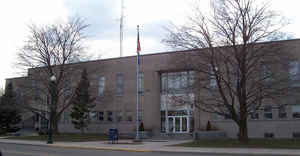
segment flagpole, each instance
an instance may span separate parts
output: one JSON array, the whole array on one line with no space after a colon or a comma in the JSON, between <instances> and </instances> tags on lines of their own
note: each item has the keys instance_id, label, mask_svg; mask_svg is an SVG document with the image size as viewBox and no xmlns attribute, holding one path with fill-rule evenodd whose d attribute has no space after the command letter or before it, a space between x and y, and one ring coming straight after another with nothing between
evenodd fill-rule
<instances>
[{"instance_id":1,"label":"flagpole","mask_svg":"<svg viewBox=\"0 0 300 156\"><path fill-rule=\"evenodd\" d=\"M124 15L124 0L121 0L121 10L120 25L120 57L123 57L123 40L124 34L123 29Z\"/></svg>"},{"instance_id":2,"label":"flagpole","mask_svg":"<svg viewBox=\"0 0 300 156\"><path fill-rule=\"evenodd\" d=\"M140 140L139 133L139 53L140 49L139 40L139 24L137 27L137 57L136 72L136 81L137 79L136 84L137 89L136 98L136 103L137 101L136 106L136 141L139 141Z\"/></svg>"}]
</instances>

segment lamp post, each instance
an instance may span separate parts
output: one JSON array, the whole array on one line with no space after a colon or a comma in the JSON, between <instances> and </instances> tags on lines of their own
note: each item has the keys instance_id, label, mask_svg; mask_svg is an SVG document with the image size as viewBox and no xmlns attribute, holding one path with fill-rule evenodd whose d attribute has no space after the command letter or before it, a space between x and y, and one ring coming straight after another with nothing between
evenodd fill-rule
<instances>
[{"instance_id":1,"label":"lamp post","mask_svg":"<svg viewBox=\"0 0 300 156\"><path fill-rule=\"evenodd\" d=\"M51 97L50 110L50 119L49 123L50 122L48 130L48 137L47 144L51 144L53 143L52 134L52 130L53 114L53 109L55 89L54 87L55 87L56 78L53 74L50 78L50 82L49 85Z\"/></svg>"}]
</instances>

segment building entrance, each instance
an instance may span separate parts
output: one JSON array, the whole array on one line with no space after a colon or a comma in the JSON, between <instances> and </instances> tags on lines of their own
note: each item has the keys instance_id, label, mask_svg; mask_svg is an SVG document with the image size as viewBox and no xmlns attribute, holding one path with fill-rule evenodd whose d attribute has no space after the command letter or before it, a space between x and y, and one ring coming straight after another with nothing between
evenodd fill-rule
<instances>
[{"instance_id":1,"label":"building entrance","mask_svg":"<svg viewBox=\"0 0 300 156\"><path fill-rule=\"evenodd\" d=\"M168 122L169 126L168 124L169 132L172 133L185 133L189 132L189 117L187 116L168 116Z\"/></svg>"}]
</instances>

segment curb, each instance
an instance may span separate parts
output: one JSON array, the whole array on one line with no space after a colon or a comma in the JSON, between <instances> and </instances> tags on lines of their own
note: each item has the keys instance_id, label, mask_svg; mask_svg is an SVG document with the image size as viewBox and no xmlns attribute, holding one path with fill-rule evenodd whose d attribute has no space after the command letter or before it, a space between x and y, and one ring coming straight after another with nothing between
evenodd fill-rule
<instances>
[{"instance_id":1,"label":"curb","mask_svg":"<svg viewBox=\"0 0 300 156\"><path fill-rule=\"evenodd\" d=\"M136 152L155 152L152 150L137 149L131 148L119 148L115 147L117 148L111 147L94 147L80 146L76 146L60 145L49 145L51 148L51 146L54 147L63 148L78 149L82 149L89 150L87 149L94 150L110 150L121 151Z\"/></svg>"},{"instance_id":2,"label":"curb","mask_svg":"<svg viewBox=\"0 0 300 156\"><path fill-rule=\"evenodd\" d=\"M1 142L0 140L0 143L8 144L23 145L37 146L50 147L64 148L75 149L93 150L111 150L120 151L137 152L154 152L151 150L138 149L130 148L120 148L114 147L116 148L112 147L92 147L82 146L66 145L47 144L36 144L26 143L6 142Z\"/></svg>"},{"instance_id":3,"label":"curb","mask_svg":"<svg viewBox=\"0 0 300 156\"><path fill-rule=\"evenodd\" d=\"M151 152L164 153L187 153L196 154L207 155L222 156L226 155L235 156L242 156L240 155L247 156L255 156L259 155L268 156L300 156L300 154L289 154L285 153L287 154L281 153L283 154L267 153L260 152L254 153L250 153L242 152L238 153L222 152L210 152L202 151L204 152L198 151L179 151L163 150L154 150Z\"/></svg>"}]
</instances>

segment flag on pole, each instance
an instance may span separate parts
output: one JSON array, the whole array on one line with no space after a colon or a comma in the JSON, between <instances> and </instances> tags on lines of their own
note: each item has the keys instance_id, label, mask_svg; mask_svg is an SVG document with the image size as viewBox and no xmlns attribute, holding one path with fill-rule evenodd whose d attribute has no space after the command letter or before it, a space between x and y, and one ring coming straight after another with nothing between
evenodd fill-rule
<instances>
[{"instance_id":1,"label":"flag on pole","mask_svg":"<svg viewBox=\"0 0 300 156\"><path fill-rule=\"evenodd\" d=\"M138 60L138 64L140 64L140 52L141 50L139 36L139 25L137 25L137 55L138 59L136 60Z\"/></svg>"}]
</instances>

